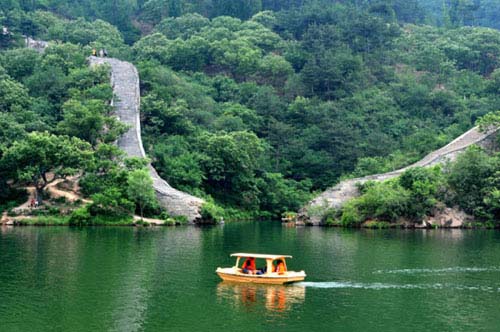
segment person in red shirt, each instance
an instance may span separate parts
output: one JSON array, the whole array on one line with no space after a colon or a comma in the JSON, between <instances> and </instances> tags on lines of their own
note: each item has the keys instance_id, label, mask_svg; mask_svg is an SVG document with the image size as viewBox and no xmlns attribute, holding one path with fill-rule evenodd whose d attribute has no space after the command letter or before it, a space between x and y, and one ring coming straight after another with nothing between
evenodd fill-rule
<instances>
[{"instance_id":1,"label":"person in red shirt","mask_svg":"<svg viewBox=\"0 0 500 332\"><path fill-rule=\"evenodd\" d=\"M250 274L254 274L256 270L255 258L253 257L247 257L244 262L242 266L242 272L245 273Z\"/></svg>"}]
</instances>

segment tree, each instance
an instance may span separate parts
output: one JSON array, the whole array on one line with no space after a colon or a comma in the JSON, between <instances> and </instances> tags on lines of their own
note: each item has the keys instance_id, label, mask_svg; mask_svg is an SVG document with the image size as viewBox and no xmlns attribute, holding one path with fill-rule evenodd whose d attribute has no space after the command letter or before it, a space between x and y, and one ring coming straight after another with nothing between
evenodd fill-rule
<instances>
[{"instance_id":1,"label":"tree","mask_svg":"<svg viewBox=\"0 0 500 332\"><path fill-rule=\"evenodd\" d=\"M0 78L0 112L22 112L28 107L30 103L30 99L27 91L25 87L21 84L5 76Z\"/></svg>"},{"instance_id":2,"label":"tree","mask_svg":"<svg viewBox=\"0 0 500 332\"><path fill-rule=\"evenodd\" d=\"M328 99L336 99L350 95L360 87L363 86L363 63L362 58L351 53L349 47L345 46L337 51L330 50L317 53L315 57L309 60L304 66L301 72L302 79L309 91L308 95L318 95Z\"/></svg>"},{"instance_id":3,"label":"tree","mask_svg":"<svg viewBox=\"0 0 500 332\"><path fill-rule=\"evenodd\" d=\"M95 146L100 138L104 123L104 117L100 109L104 108L104 105L97 103L93 103L92 107L87 107L77 100L73 100L69 99L63 106L64 119L58 125L60 132L67 135L75 136L88 142L93 146Z\"/></svg>"},{"instance_id":4,"label":"tree","mask_svg":"<svg viewBox=\"0 0 500 332\"><path fill-rule=\"evenodd\" d=\"M411 204L409 204L407 213L409 217L418 218L423 216L429 213L431 209L437 204L436 194L440 188L442 177L441 170L438 166L433 168L411 168L405 171L399 178L399 184L405 189L409 191Z\"/></svg>"},{"instance_id":5,"label":"tree","mask_svg":"<svg viewBox=\"0 0 500 332\"><path fill-rule=\"evenodd\" d=\"M458 156L455 162L445 168L446 179L449 189L451 203L459 205L466 213L475 213L482 205L485 194L491 183L491 179L498 168L497 161L488 157L488 155L478 147L473 146Z\"/></svg>"},{"instance_id":6,"label":"tree","mask_svg":"<svg viewBox=\"0 0 500 332\"><path fill-rule=\"evenodd\" d=\"M92 154L89 144L75 137L59 136L43 132L34 132L27 135L24 139L14 142L10 147L6 149L0 163L2 169L7 170L10 178L17 182L29 184L35 186L38 200L40 200L41 194L46 186L57 179L78 173L86 164L90 159Z\"/></svg>"},{"instance_id":7,"label":"tree","mask_svg":"<svg viewBox=\"0 0 500 332\"><path fill-rule=\"evenodd\" d=\"M237 203L241 206L250 207L254 207L258 202L258 191L255 184L255 174L258 169L265 147L263 143L254 133L244 131L242 132L232 132L227 134L223 132L215 135L211 134L206 134L201 137L198 143L200 149L205 155L201 162L202 168L207 176L204 182L206 190L218 196L223 200L230 203Z\"/></svg>"},{"instance_id":8,"label":"tree","mask_svg":"<svg viewBox=\"0 0 500 332\"><path fill-rule=\"evenodd\" d=\"M139 208L140 212L141 218L143 218L143 212L144 208L149 206L152 207L156 204L156 198L154 190L152 186L153 182L151 178L147 169L138 169L129 173L127 184L128 184L128 193L129 199L136 203Z\"/></svg>"}]
</instances>

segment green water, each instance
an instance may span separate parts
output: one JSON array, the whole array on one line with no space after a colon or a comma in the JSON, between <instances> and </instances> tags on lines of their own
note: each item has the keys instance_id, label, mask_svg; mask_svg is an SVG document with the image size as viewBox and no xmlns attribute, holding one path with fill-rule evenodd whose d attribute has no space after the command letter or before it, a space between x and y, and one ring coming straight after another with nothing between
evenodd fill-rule
<instances>
[{"instance_id":1,"label":"green water","mask_svg":"<svg viewBox=\"0 0 500 332\"><path fill-rule=\"evenodd\" d=\"M0 229L0 331L323 331L500 331L500 231L425 230L409 231L387 230L378 231L313 228L286 228L276 223L256 223L235 224L206 228L189 227L167 228L132 228L126 227L104 228L29 227ZM308 275L306 282L288 286L262 286L221 283L214 271L219 266L229 266L233 263L228 254L239 251L291 254L290 269L304 269Z\"/></svg>"}]
</instances>

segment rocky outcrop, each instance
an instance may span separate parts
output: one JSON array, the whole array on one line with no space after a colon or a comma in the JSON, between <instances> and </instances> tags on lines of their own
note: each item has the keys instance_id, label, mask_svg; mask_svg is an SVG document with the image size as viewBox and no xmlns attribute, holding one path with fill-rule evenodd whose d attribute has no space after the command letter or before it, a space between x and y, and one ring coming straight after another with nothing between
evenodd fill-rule
<instances>
[{"instance_id":1,"label":"rocky outcrop","mask_svg":"<svg viewBox=\"0 0 500 332\"><path fill-rule=\"evenodd\" d=\"M120 121L128 125L129 129L117 142L118 146L126 152L128 156L135 157L146 157L141 138L140 119L139 109L140 105L140 96L139 77L136 68L130 63L111 58L89 57L90 65L97 65L108 64L111 68L111 81L115 97L113 104L116 114ZM160 204L170 215L176 216L182 215L187 217L190 222L197 222L201 220L200 210L203 200L173 188L164 180L160 177L154 168L150 165L149 167L155 191Z\"/></svg>"},{"instance_id":2,"label":"rocky outcrop","mask_svg":"<svg viewBox=\"0 0 500 332\"><path fill-rule=\"evenodd\" d=\"M451 228L459 228L463 227L466 222L473 222L473 217L467 214L463 211L457 207L451 208L445 207L433 211L431 216L425 217L422 224L428 227Z\"/></svg>"},{"instance_id":3,"label":"rocky outcrop","mask_svg":"<svg viewBox=\"0 0 500 332\"><path fill-rule=\"evenodd\" d=\"M487 149L491 149L494 143L498 128L491 129L482 133L478 127L474 127L445 146L437 150L430 153L418 162L398 170L382 174L371 175L364 177L345 180L333 187L328 189L310 202L299 211L298 218L309 224L315 225L319 225L321 221L321 211L330 208L339 209L345 202L360 195L356 185L369 181L381 181L396 177L403 173L407 169L413 167L426 167L442 163L449 160L451 161L455 159L457 155L464 151L468 147L474 144L481 146Z\"/></svg>"},{"instance_id":4,"label":"rocky outcrop","mask_svg":"<svg viewBox=\"0 0 500 332\"><path fill-rule=\"evenodd\" d=\"M43 53L45 50L49 45L49 43L45 41L37 40L35 40L29 37L25 37L25 43L26 47L33 49L39 52L39 53Z\"/></svg>"}]
</instances>

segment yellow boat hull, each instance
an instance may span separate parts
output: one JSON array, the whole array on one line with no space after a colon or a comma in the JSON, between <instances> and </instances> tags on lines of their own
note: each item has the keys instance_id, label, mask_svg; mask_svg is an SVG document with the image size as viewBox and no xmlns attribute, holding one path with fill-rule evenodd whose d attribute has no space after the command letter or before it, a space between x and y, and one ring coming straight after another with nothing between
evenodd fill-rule
<instances>
[{"instance_id":1,"label":"yellow boat hull","mask_svg":"<svg viewBox=\"0 0 500 332\"><path fill-rule=\"evenodd\" d=\"M245 274L233 268L218 268L216 272L222 280L230 282L252 283L267 284L286 284L305 280L306 275L303 270L299 272L289 271L282 275L278 275L277 273L270 273L261 275L257 275Z\"/></svg>"}]
</instances>

